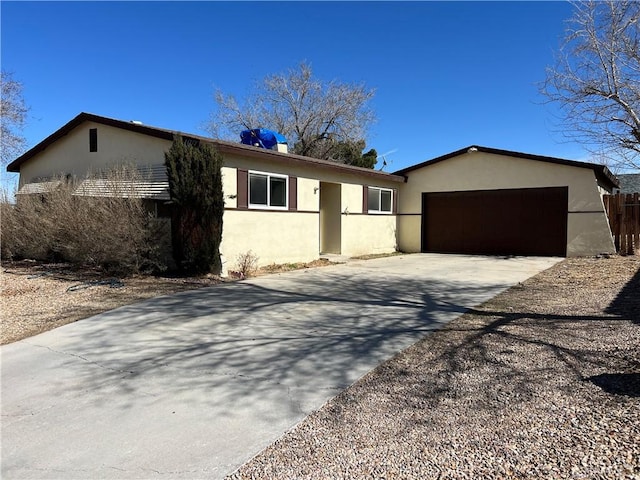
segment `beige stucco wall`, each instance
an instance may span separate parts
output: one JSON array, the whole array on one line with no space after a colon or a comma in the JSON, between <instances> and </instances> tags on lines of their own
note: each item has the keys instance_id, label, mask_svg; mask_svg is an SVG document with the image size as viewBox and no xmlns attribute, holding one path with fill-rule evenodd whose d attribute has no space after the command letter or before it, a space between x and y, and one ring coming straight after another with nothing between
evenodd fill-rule
<instances>
[{"instance_id":1,"label":"beige stucco wall","mask_svg":"<svg viewBox=\"0 0 640 480\"><path fill-rule=\"evenodd\" d=\"M227 167L226 166L221 168L222 179L225 208L237 208L237 174L235 168Z\"/></svg>"},{"instance_id":2,"label":"beige stucco wall","mask_svg":"<svg viewBox=\"0 0 640 480\"><path fill-rule=\"evenodd\" d=\"M262 159L247 158L237 155L225 155L225 166L231 168L238 168L298 177L298 210L312 210L317 211L319 207L319 190L320 182L339 183L345 186L342 195L344 205L358 212L362 212L362 185L367 185L388 188L397 188L403 184L382 178L367 178L357 173L341 172L324 169L314 165L289 164L272 160L268 158Z\"/></svg>"},{"instance_id":3,"label":"beige stucco wall","mask_svg":"<svg viewBox=\"0 0 640 480\"><path fill-rule=\"evenodd\" d=\"M354 255L392 251L396 248L395 215L362 215L363 185L397 189L403 185L383 178L370 178L357 173L335 171L304 164L278 162L268 158L258 159L226 154L222 170L225 205L222 250L230 269L239 254L253 251L261 264L312 261L320 256L320 182L336 184L340 194L337 203L331 207L336 211L335 219L338 223L337 248L343 254ZM170 148L172 142L94 122L85 122L20 166L20 187L39 178L70 174L80 178L93 171L104 170L123 163L133 163L139 166L164 165L164 152ZM254 210L237 210L237 168L287 175L297 177L297 212ZM98 130L98 152L89 152L89 131L92 127Z\"/></svg>"},{"instance_id":4,"label":"beige stucco wall","mask_svg":"<svg viewBox=\"0 0 640 480\"><path fill-rule=\"evenodd\" d=\"M341 212L345 214L356 214L363 213L363 190L364 186L360 184L342 184Z\"/></svg>"},{"instance_id":5,"label":"beige stucco wall","mask_svg":"<svg viewBox=\"0 0 640 480\"><path fill-rule=\"evenodd\" d=\"M298 177L297 184L297 201L298 203L297 207L299 211L319 211L320 197L318 193L320 182L316 179L310 178Z\"/></svg>"},{"instance_id":6,"label":"beige stucco wall","mask_svg":"<svg viewBox=\"0 0 640 480\"><path fill-rule=\"evenodd\" d=\"M304 262L317 259L320 254L322 229L326 230L326 245L338 240L338 245L331 244L330 250L340 251L343 255L357 255L393 252L396 248L396 228L395 215L363 215L363 184L396 189L401 184L385 181L355 183L359 178L355 176L337 175L332 172L324 172L316 168L283 166L277 164L238 157L225 158L224 178L225 198L237 195L236 168L297 176L298 212L286 212L274 210L235 210L235 199L225 200L227 208L224 218L224 231L221 249L229 268L233 270L238 256L251 250L258 258L258 264ZM320 188L325 188L330 197L325 206L329 210L339 212L339 215L329 216L323 221L320 214ZM339 235L332 236L337 230Z\"/></svg>"},{"instance_id":7,"label":"beige stucco wall","mask_svg":"<svg viewBox=\"0 0 640 480\"><path fill-rule=\"evenodd\" d=\"M462 155L407 173L408 180L399 197L398 211L401 215L398 221L399 250L419 253L421 237L421 206L422 192L436 192L568 186L568 221L567 256L580 256L615 252L601 196L594 173L591 169L563 165L479 152Z\"/></svg>"},{"instance_id":8,"label":"beige stucco wall","mask_svg":"<svg viewBox=\"0 0 640 480\"><path fill-rule=\"evenodd\" d=\"M342 215L342 255L353 256L378 253L390 253L396 251L397 247L396 232L396 215Z\"/></svg>"},{"instance_id":9,"label":"beige stucco wall","mask_svg":"<svg viewBox=\"0 0 640 480\"><path fill-rule=\"evenodd\" d=\"M171 142L146 135L140 134L101 124L85 122L20 166L20 186L40 178L71 174L81 179L92 171L103 170L116 165L134 163L140 166L159 165L164 164L164 152L170 148ZM89 132L90 128L97 128L98 136L98 152L89 152Z\"/></svg>"},{"instance_id":10,"label":"beige stucco wall","mask_svg":"<svg viewBox=\"0 0 640 480\"><path fill-rule=\"evenodd\" d=\"M225 161L225 175L236 178L236 168L293 176L297 177L297 212L283 212L264 210L229 210L225 212L224 227L227 240L223 240L224 255L230 260L250 249L260 257L259 264L308 261L319 258L323 244L328 251L349 255L394 252L397 244L395 215L363 215L363 185L397 189L404 184L383 179L364 178L356 174L334 172L304 165L283 165L277 162L244 158L240 156L226 156ZM320 215L320 188L340 202L327 201L324 207L337 215ZM225 198L237 195L237 184L225 181ZM235 208L234 200L225 200L227 208ZM282 234L286 234L286 240L282 238Z\"/></svg>"},{"instance_id":11,"label":"beige stucco wall","mask_svg":"<svg viewBox=\"0 0 640 480\"><path fill-rule=\"evenodd\" d=\"M396 215L380 214L364 215L363 194L364 184L342 184L341 221L341 255L353 256L377 253L389 253L395 251L397 246L396 231ZM397 188L400 184L393 185L370 182L369 186L392 188Z\"/></svg>"},{"instance_id":12,"label":"beige stucco wall","mask_svg":"<svg viewBox=\"0 0 640 480\"><path fill-rule=\"evenodd\" d=\"M279 211L226 210L223 219L223 237L220 251L227 261L227 268L233 271L238 255L252 251L258 258L258 262L260 266L276 263L306 262L318 259L319 255L319 222L317 213L294 213Z\"/></svg>"}]
</instances>

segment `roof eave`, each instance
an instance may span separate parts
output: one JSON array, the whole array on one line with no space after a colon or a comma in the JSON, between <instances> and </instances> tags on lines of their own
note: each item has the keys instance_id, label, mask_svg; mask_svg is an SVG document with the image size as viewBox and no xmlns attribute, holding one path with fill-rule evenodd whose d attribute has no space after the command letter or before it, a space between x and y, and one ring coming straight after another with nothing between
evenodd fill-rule
<instances>
[{"instance_id":1,"label":"roof eave","mask_svg":"<svg viewBox=\"0 0 640 480\"><path fill-rule=\"evenodd\" d=\"M586 168L593 170L598 180L607 186L611 188L619 186L619 182L613 173L604 165L545 156L505 150L498 149L476 145L472 145L465 148L420 163L392 173L395 175L405 175L410 172L424 167L429 166L454 157L473 152L480 152L499 155L508 156L564 165Z\"/></svg>"},{"instance_id":2,"label":"roof eave","mask_svg":"<svg viewBox=\"0 0 640 480\"><path fill-rule=\"evenodd\" d=\"M34 156L43 151L50 145L66 135L83 122L90 121L107 125L171 141L177 135L211 144L222 152L234 154L240 154L259 159L269 158L286 163L300 165L313 165L331 170L401 183L406 181L406 177L364 168L341 164L325 160L269 150L247 145L219 140L187 133L148 126L142 124L124 121L82 112L73 119L12 162L6 167L9 172L19 173L21 165Z\"/></svg>"},{"instance_id":3,"label":"roof eave","mask_svg":"<svg viewBox=\"0 0 640 480\"><path fill-rule=\"evenodd\" d=\"M172 139L173 135L171 131L120 120L108 118L85 112L82 112L71 120L40 142L7 165L7 172L19 173L21 165L28 160L44 150L59 139L65 136L79 125L86 121L90 121L125 129L152 136L165 139Z\"/></svg>"},{"instance_id":4,"label":"roof eave","mask_svg":"<svg viewBox=\"0 0 640 480\"><path fill-rule=\"evenodd\" d=\"M292 154L263 149L258 147L217 140L206 140L222 153L241 155L251 158L261 159L270 158L287 164L305 166L313 165L319 167L344 173L388 180L394 182L401 183L405 182L405 177L385 172L378 171L361 167L357 167L320 159Z\"/></svg>"}]
</instances>

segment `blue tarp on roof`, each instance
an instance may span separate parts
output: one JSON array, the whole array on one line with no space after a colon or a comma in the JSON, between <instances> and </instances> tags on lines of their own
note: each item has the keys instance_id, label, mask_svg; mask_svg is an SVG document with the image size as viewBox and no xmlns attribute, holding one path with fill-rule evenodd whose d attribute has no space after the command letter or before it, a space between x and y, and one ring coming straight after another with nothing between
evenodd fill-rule
<instances>
[{"instance_id":1,"label":"blue tarp on roof","mask_svg":"<svg viewBox=\"0 0 640 480\"><path fill-rule=\"evenodd\" d=\"M245 130L241 132L241 143L248 145L257 145L267 149L271 149L279 143L283 144L287 144L286 138L281 134L267 129L259 128L257 129Z\"/></svg>"}]
</instances>

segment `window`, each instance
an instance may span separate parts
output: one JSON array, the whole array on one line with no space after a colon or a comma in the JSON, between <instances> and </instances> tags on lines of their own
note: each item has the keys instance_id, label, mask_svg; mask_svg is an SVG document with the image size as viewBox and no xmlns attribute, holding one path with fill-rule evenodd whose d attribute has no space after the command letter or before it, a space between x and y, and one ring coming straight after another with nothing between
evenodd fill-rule
<instances>
[{"instance_id":1,"label":"window","mask_svg":"<svg viewBox=\"0 0 640 480\"><path fill-rule=\"evenodd\" d=\"M97 152L97 128L93 128L89 129L89 151L92 152Z\"/></svg>"},{"instance_id":2,"label":"window","mask_svg":"<svg viewBox=\"0 0 640 480\"><path fill-rule=\"evenodd\" d=\"M258 172L249 172L249 208L264 208L287 209L287 176Z\"/></svg>"},{"instance_id":3,"label":"window","mask_svg":"<svg viewBox=\"0 0 640 480\"><path fill-rule=\"evenodd\" d=\"M368 211L370 213L392 213L392 190L388 189L373 187L368 187L367 197Z\"/></svg>"}]
</instances>

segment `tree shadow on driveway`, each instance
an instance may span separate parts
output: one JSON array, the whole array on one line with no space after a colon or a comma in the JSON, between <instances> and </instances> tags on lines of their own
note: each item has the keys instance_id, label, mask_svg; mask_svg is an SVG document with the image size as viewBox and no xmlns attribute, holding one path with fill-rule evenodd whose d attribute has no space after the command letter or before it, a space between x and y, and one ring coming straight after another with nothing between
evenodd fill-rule
<instances>
[{"instance_id":1,"label":"tree shadow on driveway","mask_svg":"<svg viewBox=\"0 0 640 480\"><path fill-rule=\"evenodd\" d=\"M76 324L57 341L42 346L67 358L76 365L71 383L66 378L52 379L49 386L64 395L86 395L89 390L104 402L118 401L122 409L141 404L167 392L177 395L188 395L195 391L210 391L212 395L193 396L191 400L214 406L227 414L258 396L265 400L271 395L280 396L279 389L295 390L298 400L289 407L308 414L307 398L324 389L328 398L344 389L381 362L505 287L415 280L404 277L362 278L344 273L325 273L304 276L304 281L291 283L290 277L222 285L155 299L115 310ZM38 346L38 337L28 342Z\"/></svg>"},{"instance_id":2,"label":"tree shadow on driveway","mask_svg":"<svg viewBox=\"0 0 640 480\"><path fill-rule=\"evenodd\" d=\"M565 314L535 311L535 298L531 297L538 287L516 287L481 306L468 309L465 315L407 351L410 361L399 360L381 368L394 368L392 375L381 375L377 389L385 391L387 381L403 377L416 387L397 400L402 404L409 397L416 404L435 408L451 400L471 401L475 411L500 409L546 396L550 391L571 396L592 396L594 384L606 395L640 396L640 359L638 355L640 312L640 269L606 308L592 314ZM403 365L414 365L422 357L431 374L417 379ZM555 288L552 281L543 287L551 292ZM559 287L556 295L567 295Z\"/></svg>"}]
</instances>

